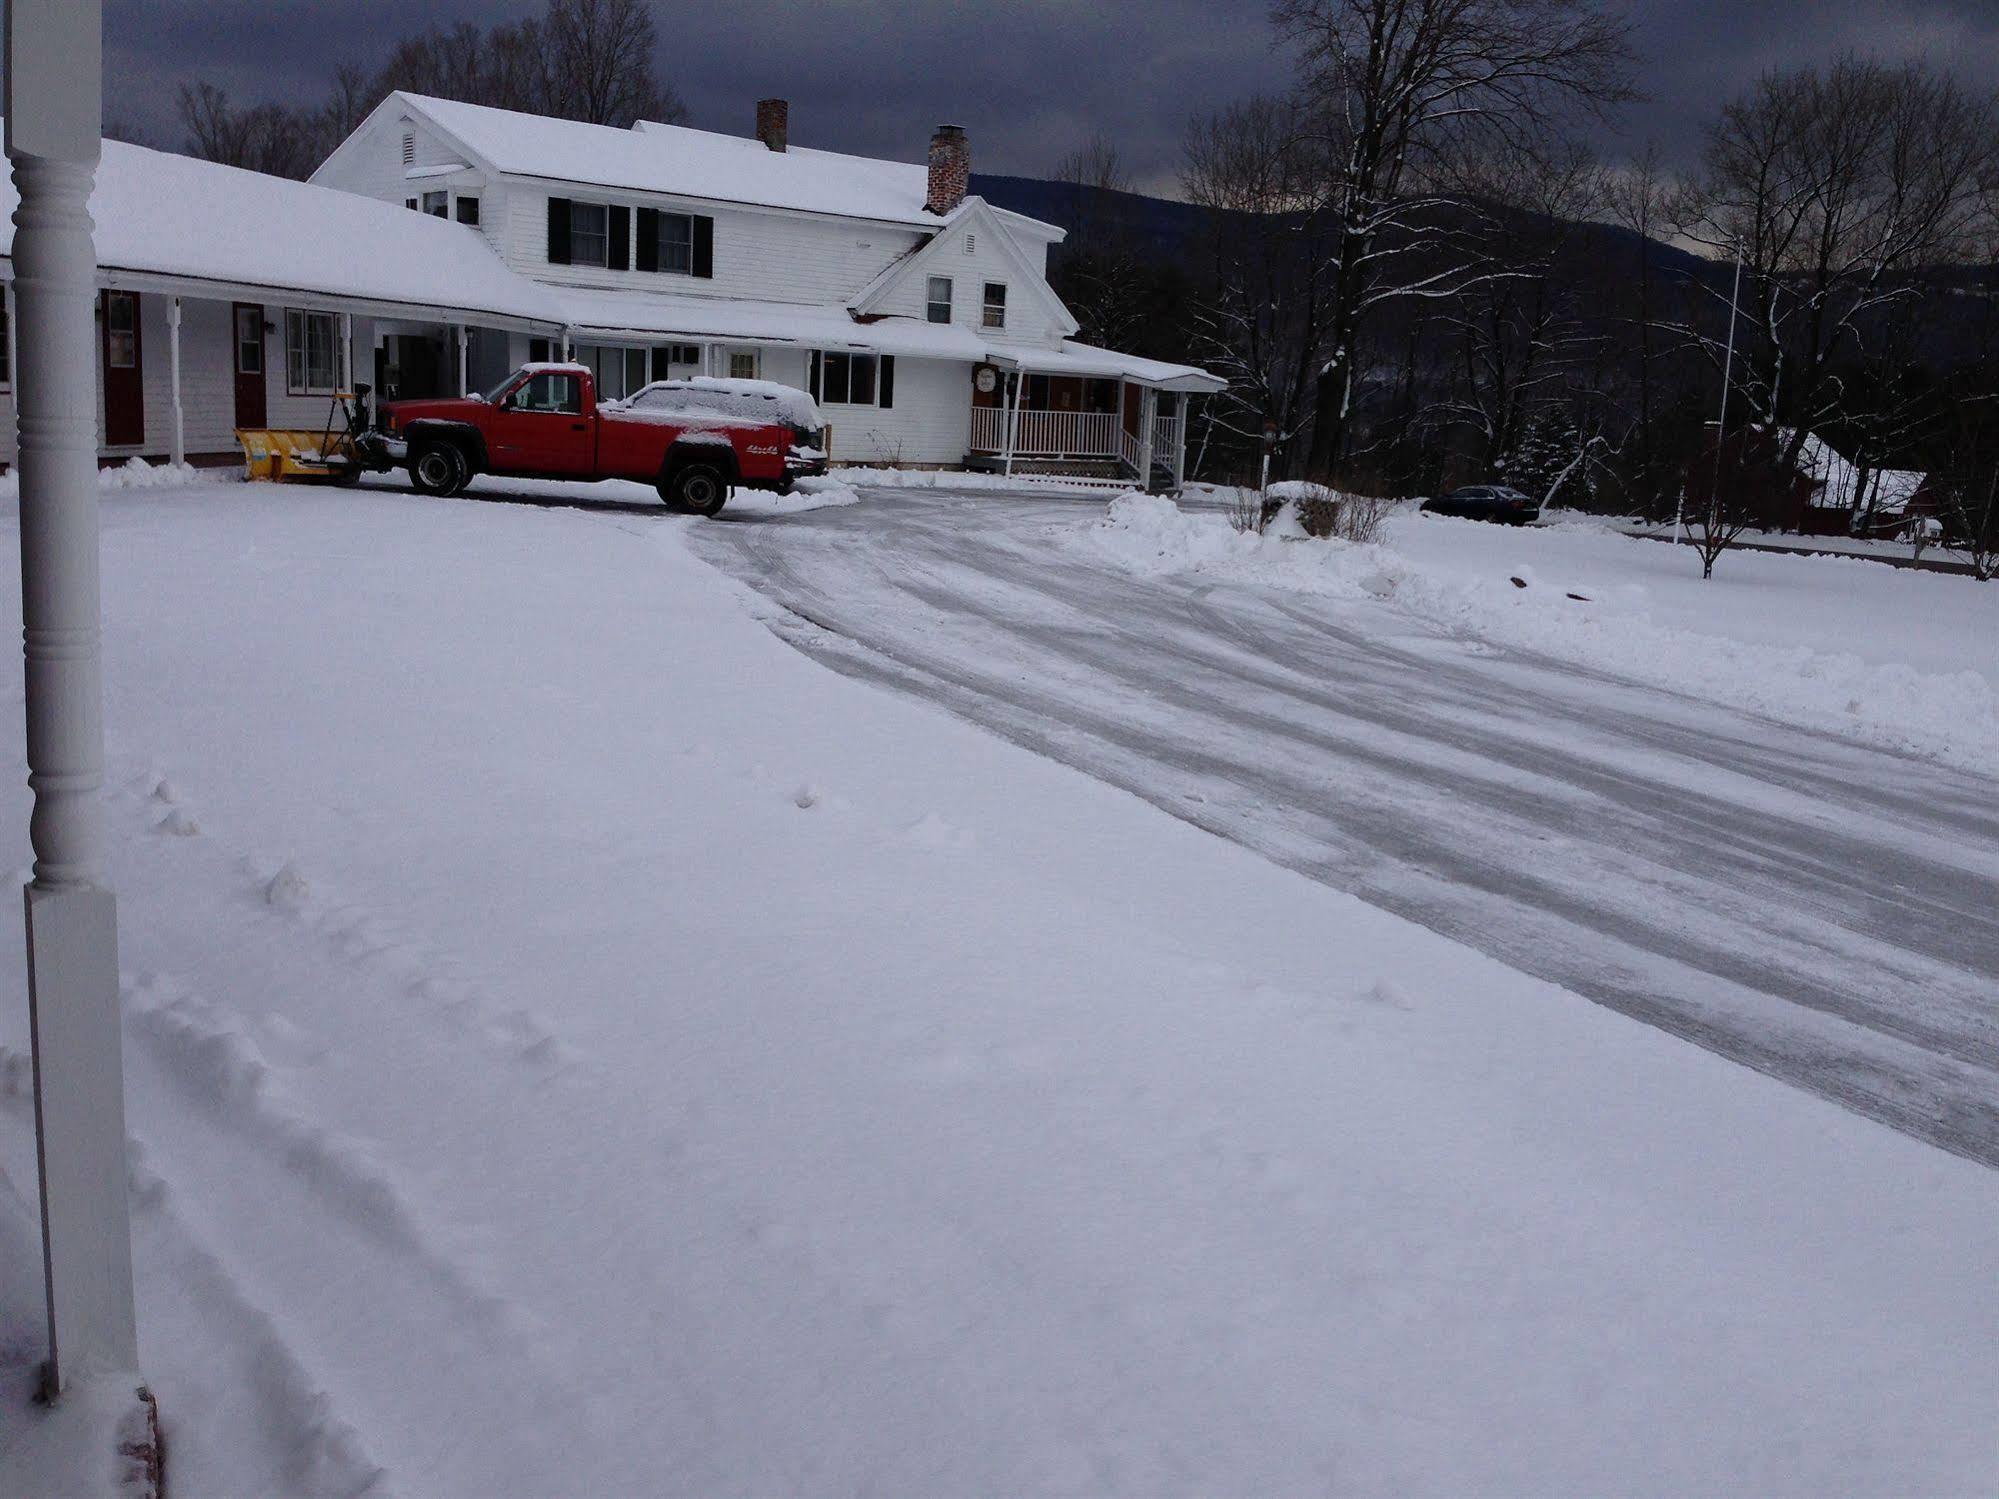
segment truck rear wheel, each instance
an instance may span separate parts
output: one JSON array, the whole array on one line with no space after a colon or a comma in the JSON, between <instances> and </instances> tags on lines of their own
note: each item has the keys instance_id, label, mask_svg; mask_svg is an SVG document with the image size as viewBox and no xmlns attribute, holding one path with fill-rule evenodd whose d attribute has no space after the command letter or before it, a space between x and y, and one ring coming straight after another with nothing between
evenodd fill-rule
<instances>
[{"instance_id":1,"label":"truck rear wheel","mask_svg":"<svg viewBox=\"0 0 1999 1499\"><path fill-rule=\"evenodd\" d=\"M410 454L409 469L413 485L422 493L438 496L448 496L463 488L469 480L469 468L461 451L451 443L431 442L418 447Z\"/></svg>"},{"instance_id":2,"label":"truck rear wheel","mask_svg":"<svg viewBox=\"0 0 1999 1499\"><path fill-rule=\"evenodd\" d=\"M711 517L720 512L729 497L730 487L726 476L717 465L696 461L677 467L658 487L662 499L671 507L685 513Z\"/></svg>"}]
</instances>

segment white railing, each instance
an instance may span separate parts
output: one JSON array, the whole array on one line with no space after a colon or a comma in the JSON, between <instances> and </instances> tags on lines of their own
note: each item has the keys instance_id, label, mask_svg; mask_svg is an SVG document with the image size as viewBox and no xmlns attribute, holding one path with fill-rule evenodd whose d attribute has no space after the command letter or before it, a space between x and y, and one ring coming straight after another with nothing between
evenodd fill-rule
<instances>
[{"instance_id":1,"label":"white railing","mask_svg":"<svg viewBox=\"0 0 1999 1499\"><path fill-rule=\"evenodd\" d=\"M1007 450L1007 423L1011 415L1017 420L1013 450L1016 455L1039 457L1108 457L1120 454L1122 433L1116 413L1021 410L1015 415L1000 407L973 407L970 444L975 452L1001 453Z\"/></svg>"},{"instance_id":2,"label":"white railing","mask_svg":"<svg viewBox=\"0 0 1999 1499\"><path fill-rule=\"evenodd\" d=\"M1171 469L1178 449L1181 417L1175 416L1155 417L1153 441L1153 462L1157 465Z\"/></svg>"}]
</instances>

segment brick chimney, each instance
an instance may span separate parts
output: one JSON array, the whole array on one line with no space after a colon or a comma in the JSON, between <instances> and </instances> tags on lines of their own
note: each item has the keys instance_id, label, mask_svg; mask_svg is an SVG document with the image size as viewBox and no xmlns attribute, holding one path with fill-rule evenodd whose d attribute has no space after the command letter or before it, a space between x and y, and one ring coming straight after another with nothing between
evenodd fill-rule
<instances>
[{"instance_id":1,"label":"brick chimney","mask_svg":"<svg viewBox=\"0 0 1999 1499\"><path fill-rule=\"evenodd\" d=\"M756 107L756 136L769 150L781 153L788 149L788 101L779 97L758 100Z\"/></svg>"},{"instance_id":2,"label":"brick chimney","mask_svg":"<svg viewBox=\"0 0 1999 1499\"><path fill-rule=\"evenodd\" d=\"M962 203L968 192L970 165L969 147L964 127L944 123L938 126L931 140L928 156L928 185L927 210L940 215L948 215Z\"/></svg>"}]
</instances>

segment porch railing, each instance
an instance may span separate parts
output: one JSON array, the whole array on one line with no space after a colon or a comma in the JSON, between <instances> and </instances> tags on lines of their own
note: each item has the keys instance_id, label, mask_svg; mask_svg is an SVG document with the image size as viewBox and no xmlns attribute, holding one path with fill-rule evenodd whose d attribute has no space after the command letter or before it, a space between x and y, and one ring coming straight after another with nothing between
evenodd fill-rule
<instances>
[{"instance_id":1,"label":"porch railing","mask_svg":"<svg viewBox=\"0 0 1999 1499\"><path fill-rule=\"evenodd\" d=\"M1013 451L1019 456L1046 457L1110 457L1120 455L1121 427L1116 413L1022 410L1017 413L1017 428ZM973 407L970 444L975 452L998 453L1006 451L1009 414L1003 407Z\"/></svg>"}]
</instances>

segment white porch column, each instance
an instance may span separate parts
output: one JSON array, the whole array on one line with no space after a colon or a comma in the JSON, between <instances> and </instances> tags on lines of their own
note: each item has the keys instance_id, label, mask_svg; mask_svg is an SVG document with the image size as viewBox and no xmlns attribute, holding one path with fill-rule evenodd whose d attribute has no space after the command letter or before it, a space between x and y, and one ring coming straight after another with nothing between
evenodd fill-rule
<instances>
[{"instance_id":1,"label":"white porch column","mask_svg":"<svg viewBox=\"0 0 1999 1499\"><path fill-rule=\"evenodd\" d=\"M1177 492L1184 486L1186 449L1191 399L1191 394L1183 392L1176 396L1177 417L1176 422L1176 440L1172 466L1173 489Z\"/></svg>"},{"instance_id":2,"label":"white porch column","mask_svg":"<svg viewBox=\"0 0 1999 1499\"><path fill-rule=\"evenodd\" d=\"M173 424L170 457L172 464L179 466L185 462L185 437L181 374L181 346L182 304L179 295L169 298L167 313L169 330L171 406Z\"/></svg>"},{"instance_id":3,"label":"white porch column","mask_svg":"<svg viewBox=\"0 0 1999 1499\"><path fill-rule=\"evenodd\" d=\"M1142 387L1140 417L1139 488L1147 492L1151 489L1157 402L1157 392L1153 387Z\"/></svg>"},{"instance_id":4,"label":"white porch column","mask_svg":"<svg viewBox=\"0 0 1999 1499\"><path fill-rule=\"evenodd\" d=\"M1011 402L1007 419L1004 474L1008 477L1012 476L1017 447L1020 406L1025 373L1024 368L1015 371L1011 386Z\"/></svg>"},{"instance_id":5,"label":"white porch column","mask_svg":"<svg viewBox=\"0 0 1999 1499\"><path fill-rule=\"evenodd\" d=\"M46 1385L56 1393L82 1370L136 1371L137 1357L131 1260L114 899L99 873L102 758L93 241L87 205L100 152L102 0L10 0L6 21L6 145L19 195L13 251L19 312L20 516L26 712L34 876L25 893L29 990L50 1351Z\"/></svg>"},{"instance_id":6,"label":"white porch column","mask_svg":"<svg viewBox=\"0 0 1999 1499\"><path fill-rule=\"evenodd\" d=\"M354 389L356 376L354 360L353 318L351 312L342 312L342 326L343 354L345 378L343 383L345 389L351 393Z\"/></svg>"},{"instance_id":7,"label":"white porch column","mask_svg":"<svg viewBox=\"0 0 1999 1499\"><path fill-rule=\"evenodd\" d=\"M469 332L465 325L457 325L455 329L456 334L459 394L461 398L469 395L468 364L469 360Z\"/></svg>"}]
</instances>

